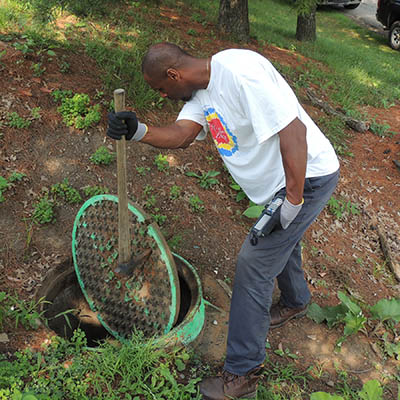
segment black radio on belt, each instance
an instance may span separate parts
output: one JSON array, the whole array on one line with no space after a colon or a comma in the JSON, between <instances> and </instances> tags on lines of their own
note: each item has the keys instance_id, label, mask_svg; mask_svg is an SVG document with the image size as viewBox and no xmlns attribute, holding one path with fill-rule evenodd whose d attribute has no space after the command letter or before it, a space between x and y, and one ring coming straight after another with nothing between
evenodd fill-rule
<instances>
[{"instance_id":1,"label":"black radio on belt","mask_svg":"<svg viewBox=\"0 0 400 400\"><path fill-rule=\"evenodd\" d=\"M259 218L255 224L252 228L250 234L250 240L252 245L256 245L258 242L258 238L268 235L272 231L279 221L280 217L280 212L277 212L283 202L283 198L279 197L275 197L265 208Z\"/></svg>"}]
</instances>

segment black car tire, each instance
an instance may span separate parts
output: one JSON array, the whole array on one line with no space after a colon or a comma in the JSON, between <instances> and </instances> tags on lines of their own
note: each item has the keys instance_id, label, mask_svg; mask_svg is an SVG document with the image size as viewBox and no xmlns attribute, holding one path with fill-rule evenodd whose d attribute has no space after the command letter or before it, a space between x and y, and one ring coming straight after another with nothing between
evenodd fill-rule
<instances>
[{"instance_id":1,"label":"black car tire","mask_svg":"<svg viewBox=\"0 0 400 400\"><path fill-rule=\"evenodd\" d=\"M388 38L390 47L391 47L396 50L400 50L400 21L396 21L391 25Z\"/></svg>"},{"instance_id":2,"label":"black car tire","mask_svg":"<svg viewBox=\"0 0 400 400\"><path fill-rule=\"evenodd\" d=\"M400 21L395 21L397 22L393 22L392 26L390 28L389 35L388 40L389 38L389 45L392 49L399 50L400 50Z\"/></svg>"},{"instance_id":3,"label":"black car tire","mask_svg":"<svg viewBox=\"0 0 400 400\"><path fill-rule=\"evenodd\" d=\"M349 9L354 9L358 7L361 3L362 2L355 4L346 4L345 3L344 8Z\"/></svg>"}]
</instances>

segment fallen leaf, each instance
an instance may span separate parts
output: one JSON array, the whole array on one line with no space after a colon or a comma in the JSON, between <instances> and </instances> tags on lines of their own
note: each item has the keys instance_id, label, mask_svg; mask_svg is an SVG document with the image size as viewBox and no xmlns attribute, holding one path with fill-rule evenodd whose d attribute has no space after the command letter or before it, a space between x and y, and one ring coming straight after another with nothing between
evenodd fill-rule
<instances>
[{"instance_id":1,"label":"fallen leaf","mask_svg":"<svg viewBox=\"0 0 400 400\"><path fill-rule=\"evenodd\" d=\"M18 94L25 96L29 96L30 97L32 96L32 92L30 90L26 90L20 89L18 92Z\"/></svg>"},{"instance_id":2,"label":"fallen leaf","mask_svg":"<svg viewBox=\"0 0 400 400\"><path fill-rule=\"evenodd\" d=\"M41 91L45 93L51 93L52 91L52 90L45 87L41 87L40 90Z\"/></svg>"}]
</instances>

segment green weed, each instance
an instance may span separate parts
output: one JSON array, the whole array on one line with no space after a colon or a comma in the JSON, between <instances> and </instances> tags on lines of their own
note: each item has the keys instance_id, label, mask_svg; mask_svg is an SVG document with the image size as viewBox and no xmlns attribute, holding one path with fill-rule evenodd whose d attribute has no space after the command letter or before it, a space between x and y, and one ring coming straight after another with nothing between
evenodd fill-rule
<instances>
[{"instance_id":1,"label":"green weed","mask_svg":"<svg viewBox=\"0 0 400 400\"><path fill-rule=\"evenodd\" d=\"M9 177L8 179L1 176L0 177L0 203L5 201L4 192L11 187L14 182L18 182L23 180L23 179L26 175L17 171L14 171Z\"/></svg>"},{"instance_id":2,"label":"green weed","mask_svg":"<svg viewBox=\"0 0 400 400\"><path fill-rule=\"evenodd\" d=\"M97 165L108 165L112 163L115 159L116 157L116 153L110 152L107 147L103 146L100 146L90 158L90 161Z\"/></svg>"},{"instance_id":3,"label":"green weed","mask_svg":"<svg viewBox=\"0 0 400 400\"><path fill-rule=\"evenodd\" d=\"M353 216L358 215L361 213L360 212L357 205L352 203L350 202L352 201L347 201L340 199L336 199L336 198L332 196L328 202L327 205L328 205L328 209L331 213L333 215L338 219L343 219L347 217L348 215Z\"/></svg>"},{"instance_id":4,"label":"green weed","mask_svg":"<svg viewBox=\"0 0 400 400\"><path fill-rule=\"evenodd\" d=\"M183 239L182 235L178 234L175 234L167 241L169 248L173 250L173 251L177 251L178 250L180 245L183 240Z\"/></svg>"},{"instance_id":5,"label":"green weed","mask_svg":"<svg viewBox=\"0 0 400 400\"><path fill-rule=\"evenodd\" d=\"M396 134L394 133L396 132L390 131L390 125L386 123L382 124L376 122L375 118L371 121L369 130L378 136L383 137Z\"/></svg>"},{"instance_id":6,"label":"green weed","mask_svg":"<svg viewBox=\"0 0 400 400\"><path fill-rule=\"evenodd\" d=\"M139 175L144 176L150 171L150 168L148 167L136 167L136 171L137 171Z\"/></svg>"},{"instance_id":7,"label":"green weed","mask_svg":"<svg viewBox=\"0 0 400 400\"><path fill-rule=\"evenodd\" d=\"M194 195L189 198L189 205L191 210L196 213L201 213L205 211L204 202L196 195Z\"/></svg>"},{"instance_id":8,"label":"green weed","mask_svg":"<svg viewBox=\"0 0 400 400\"><path fill-rule=\"evenodd\" d=\"M327 307L321 307L314 303L309 306L307 316L317 323L326 322L329 329L340 324L344 325L343 336L335 343L339 349L347 337L361 331L368 336L367 326L370 325L374 327L373 334L379 331L385 324L387 329L392 330L394 324L400 323L400 299L385 299L379 300L376 304L368 308L372 316L367 320L360 306L348 297L342 292L338 292L338 296L341 301L340 305ZM385 343L385 350L389 355L399 357L400 355L400 346L394 342L388 341L388 333L386 332L380 341ZM378 326L374 321L378 321Z\"/></svg>"},{"instance_id":9,"label":"green weed","mask_svg":"<svg viewBox=\"0 0 400 400\"><path fill-rule=\"evenodd\" d=\"M156 223L161 226L164 224L167 219L167 216L159 213L160 209L159 208L155 208L153 214L151 214Z\"/></svg>"},{"instance_id":10,"label":"green weed","mask_svg":"<svg viewBox=\"0 0 400 400\"><path fill-rule=\"evenodd\" d=\"M169 170L169 163L167 159L167 155L162 155L161 153L157 155L154 160L154 164L156 165L158 171L165 172Z\"/></svg>"},{"instance_id":11,"label":"green weed","mask_svg":"<svg viewBox=\"0 0 400 400\"><path fill-rule=\"evenodd\" d=\"M16 171L14 171L10 176L8 179L10 183L11 182L22 181L25 176L26 178L26 174Z\"/></svg>"},{"instance_id":12,"label":"green weed","mask_svg":"<svg viewBox=\"0 0 400 400\"><path fill-rule=\"evenodd\" d=\"M44 224L52 222L54 219L54 203L53 201L49 199L47 195L44 195L34 206L34 208L32 218L33 221L38 224Z\"/></svg>"},{"instance_id":13,"label":"green weed","mask_svg":"<svg viewBox=\"0 0 400 400\"><path fill-rule=\"evenodd\" d=\"M41 118L41 114L40 113L41 109L40 107L36 107L31 110L31 114L33 119L37 120Z\"/></svg>"},{"instance_id":14,"label":"green weed","mask_svg":"<svg viewBox=\"0 0 400 400\"><path fill-rule=\"evenodd\" d=\"M177 185L172 185L170 189L170 193L169 195L170 199L174 200L178 199L181 195L182 189L181 187Z\"/></svg>"},{"instance_id":15,"label":"green weed","mask_svg":"<svg viewBox=\"0 0 400 400\"><path fill-rule=\"evenodd\" d=\"M98 186L94 185L96 186L92 186L84 187L83 189L85 196L90 198L91 197L103 194L107 194L109 193L109 189L106 187Z\"/></svg>"},{"instance_id":16,"label":"green weed","mask_svg":"<svg viewBox=\"0 0 400 400\"><path fill-rule=\"evenodd\" d=\"M155 347L151 340L147 342L140 333L134 334L129 342L121 344L104 343L91 351L87 351L85 334L77 329L70 341L54 336L48 345L38 352L27 349L18 353L12 361L7 361L4 356L0 356L0 399L9 399L14 392L31 392L40 399L62 400L67 398L71 400L90 399L104 400L109 399L131 399L200 400L197 387L199 378L191 379L186 383L181 383L179 375L186 371L190 356L184 349L172 349L168 351Z\"/></svg>"},{"instance_id":17,"label":"green weed","mask_svg":"<svg viewBox=\"0 0 400 400\"><path fill-rule=\"evenodd\" d=\"M0 202L4 202L5 200L5 198L3 194L9 187L9 181L5 178L1 176L0 177Z\"/></svg>"},{"instance_id":18,"label":"green weed","mask_svg":"<svg viewBox=\"0 0 400 400\"><path fill-rule=\"evenodd\" d=\"M53 194L56 199L60 198L66 201L71 204L81 203L82 199L82 198L78 191L70 185L68 179L66 178L60 183L59 183L52 185L51 189L51 193Z\"/></svg>"},{"instance_id":19,"label":"green weed","mask_svg":"<svg viewBox=\"0 0 400 400\"><path fill-rule=\"evenodd\" d=\"M220 174L220 172L216 171L209 171L200 175L190 171L189 171L184 174L190 177L194 177L198 179L199 181L199 185L203 188L207 189L214 185L218 184L219 182L217 178L214 178Z\"/></svg>"},{"instance_id":20,"label":"green weed","mask_svg":"<svg viewBox=\"0 0 400 400\"><path fill-rule=\"evenodd\" d=\"M346 400L350 398L354 398L365 400L383 400L383 389L379 381L375 380L370 380L365 382L361 390L357 393L350 389L345 388L346 396L344 397L334 394L333 395L325 392L318 392L311 394L310 400Z\"/></svg>"},{"instance_id":21,"label":"green weed","mask_svg":"<svg viewBox=\"0 0 400 400\"><path fill-rule=\"evenodd\" d=\"M57 102L61 101L61 105L57 109L61 114L66 125L73 126L78 129L85 129L95 125L101 120L100 105L98 104L90 107L90 99L88 95L83 93L79 94L74 94L70 91L63 91L58 89L53 92L53 97Z\"/></svg>"},{"instance_id":22,"label":"green weed","mask_svg":"<svg viewBox=\"0 0 400 400\"><path fill-rule=\"evenodd\" d=\"M230 185L231 188L237 192L235 197L235 201L238 202L242 201L243 199L247 198L247 196L240 186L234 181L232 177L231 178L232 183Z\"/></svg>"},{"instance_id":23,"label":"green weed","mask_svg":"<svg viewBox=\"0 0 400 400\"><path fill-rule=\"evenodd\" d=\"M65 56L62 56L61 59L58 60L58 64L60 71L60 72L65 74L69 72L71 67L69 63L66 60Z\"/></svg>"},{"instance_id":24,"label":"green weed","mask_svg":"<svg viewBox=\"0 0 400 400\"><path fill-rule=\"evenodd\" d=\"M43 63L40 62L32 64L31 68L33 71L33 75L36 77L40 77L46 70L46 68L41 64Z\"/></svg>"},{"instance_id":25,"label":"green weed","mask_svg":"<svg viewBox=\"0 0 400 400\"><path fill-rule=\"evenodd\" d=\"M28 120L23 118L24 117L19 116L17 112L10 112L12 113L8 113L8 125L13 128L21 129L25 129L29 127L31 125L31 121Z\"/></svg>"},{"instance_id":26,"label":"green weed","mask_svg":"<svg viewBox=\"0 0 400 400\"><path fill-rule=\"evenodd\" d=\"M17 329L20 324L26 329L38 329L44 311L39 311L40 305L46 302L44 298L39 299L38 301L34 300L23 300L19 298L17 294L12 295L4 292L0 292L0 328L2 328L6 320L9 320Z\"/></svg>"}]
</instances>

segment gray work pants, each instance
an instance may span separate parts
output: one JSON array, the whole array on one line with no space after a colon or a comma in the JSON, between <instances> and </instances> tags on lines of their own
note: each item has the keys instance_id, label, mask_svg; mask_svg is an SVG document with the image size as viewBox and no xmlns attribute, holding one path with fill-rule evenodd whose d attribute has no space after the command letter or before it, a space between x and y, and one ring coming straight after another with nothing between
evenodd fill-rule
<instances>
[{"instance_id":1,"label":"gray work pants","mask_svg":"<svg viewBox=\"0 0 400 400\"><path fill-rule=\"evenodd\" d=\"M250 234L246 239L239 253L237 261L230 312L225 369L230 372L237 375L244 375L249 371L263 363L266 355L265 346L270 323L270 310L275 279L277 278L278 286L281 292L281 302L288 307L299 308L308 304L311 296L304 275L301 265L301 247L300 242L306 230L320 213L331 196L337 184L339 176L339 171L324 177L306 178L304 188L304 204L298 215L285 231L279 227L267 236L259 239L257 245L253 246L250 242ZM285 193L283 188L278 194Z\"/></svg>"}]
</instances>

